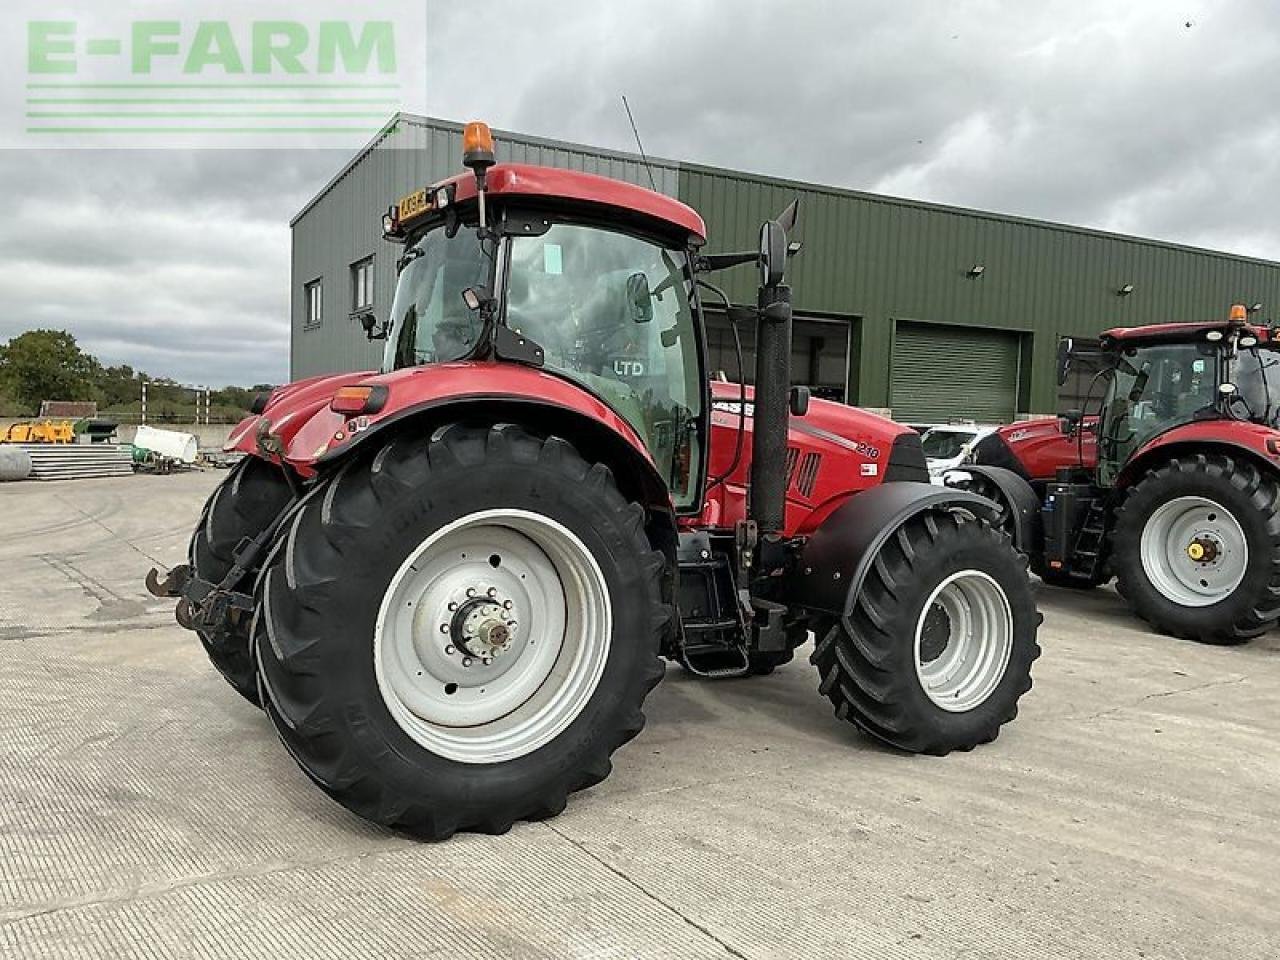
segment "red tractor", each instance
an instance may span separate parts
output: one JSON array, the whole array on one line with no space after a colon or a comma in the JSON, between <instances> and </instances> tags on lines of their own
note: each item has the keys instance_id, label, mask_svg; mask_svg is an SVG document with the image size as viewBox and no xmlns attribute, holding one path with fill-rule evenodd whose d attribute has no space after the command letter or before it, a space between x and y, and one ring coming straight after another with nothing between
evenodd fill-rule
<instances>
[{"instance_id":1,"label":"red tractor","mask_svg":"<svg viewBox=\"0 0 1280 960\"><path fill-rule=\"evenodd\" d=\"M362 320L369 337L386 341L382 369L308 379L276 389L233 431L227 447L248 455L211 497L191 543L190 562L148 582L155 593L179 597L178 620L198 633L214 663L243 695L262 706L294 759L325 792L360 816L432 839L465 829L493 832L560 812L569 794L606 778L612 753L642 729L644 696L664 675L663 657L704 678L770 673L814 632L821 690L841 717L900 750L941 755L993 740L1029 687L1039 621L1022 556L994 525L998 505L972 493L930 486L918 435L884 418L814 399L789 384L791 297L783 279L796 207L763 226L758 251L706 256L702 218L672 198L597 176L525 165L496 165L488 128L473 123L464 136L466 174L407 195L384 217L385 238L404 247L389 321ZM757 323L756 389L707 380L703 299L722 299L735 323ZM708 276L747 262L761 271L757 306L731 307Z\"/></svg>"},{"instance_id":2,"label":"red tractor","mask_svg":"<svg viewBox=\"0 0 1280 960\"><path fill-rule=\"evenodd\" d=\"M1206 643L1239 644L1268 630L1280 620L1280 384L1269 371L1280 363L1280 331L1248 324L1245 307L1234 306L1228 321L1169 324L1108 330L1088 353L1098 368L1093 386L1101 395L1101 412L1088 416L1074 410L1062 419L1009 424L977 444L967 465L947 476L947 484L983 494L1001 502L1006 530L1030 553L1032 569L1050 584L1089 589L1116 576L1118 590L1140 617L1163 632ZM1085 352L1065 339L1059 347L1059 384Z\"/></svg>"}]
</instances>

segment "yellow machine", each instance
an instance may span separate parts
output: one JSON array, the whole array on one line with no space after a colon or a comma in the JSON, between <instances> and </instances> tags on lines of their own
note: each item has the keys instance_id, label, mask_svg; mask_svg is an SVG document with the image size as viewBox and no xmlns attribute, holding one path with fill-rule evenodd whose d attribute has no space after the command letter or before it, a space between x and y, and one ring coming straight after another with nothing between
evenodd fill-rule
<instances>
[{"instance_id":1,"label":"yellow machine","mask_svg":"<svg viewBox=\"0 0 1280 960\"><path fill-rule=\"evenodd\" d=\"M74 441L74 429L73 422L69 420L55 421L47 420L38 422L21 422L10 425L0 436L0 443L70 443Z\"/></svg>"}]
</instances>

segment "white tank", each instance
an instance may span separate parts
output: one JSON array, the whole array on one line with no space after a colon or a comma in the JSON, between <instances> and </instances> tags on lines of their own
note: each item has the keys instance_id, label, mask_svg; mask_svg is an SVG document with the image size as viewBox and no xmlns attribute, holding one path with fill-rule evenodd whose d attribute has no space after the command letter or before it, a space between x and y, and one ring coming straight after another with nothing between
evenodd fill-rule
<instances>
[{"instance_id":1,"label":"white tank","mask_svg":"<svg viewBox=\"0 0 1280 960\"><path fill-rule=\"evenodd\" d=\"M196 437L188 433L159 429L144 425L139 425L133 440L134 447L150 451L158 455L189 464L195 463L198 447Z\"/></svg>"},{"instance_id":2,"label":"white tank","mask_svg":"<svg viewBox=\"0 0 1280 960\"><path fill-rule=\"evenodd\" d=\"M32 462L28 453L20 447L11 445L0 444L0 482L24 480L30 476L32 469Z\"/></svg>"}]
</instances>

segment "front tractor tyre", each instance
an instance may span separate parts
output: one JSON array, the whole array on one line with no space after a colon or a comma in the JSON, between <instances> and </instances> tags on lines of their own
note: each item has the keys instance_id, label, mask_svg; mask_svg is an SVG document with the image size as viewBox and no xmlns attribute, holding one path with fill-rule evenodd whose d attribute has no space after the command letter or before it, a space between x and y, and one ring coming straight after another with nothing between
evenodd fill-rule
<instances>
[{"instance_id":1,"label":"front tractor tyre","mask_svg":"<svg viewBox=\"0 0 1280 960\"><path fill-rule=\"evenodd\" d=\"M1031 688L1031 665L1040 653L1036 637L1041 618L1036 609L1024 561L1007 537L984 522L946 512L930 512L909 520L882 545L847 617L830 620L811 657L821 676L820 691L832 701L836 714L881 741L907 752L943 755L995 740L1002 726L1016 717L1019 698Z\"/></svg>"},{"instance_id":2,"label":"front tractor tyre","mask_svg":"<svg viewBox=\"0 0 1280 960\"><path fill-rule=\"evenodd\" d=\"M188 561L195 577L218 585L235 566L234 553L243 540L255 538L274 522L293 498L293 493L280 467L255 457L245 457L235 465L207 501L189 546ZM197 633L210 661L236 691L253 704L259 705L256 671L250 647L251 615L232 609L225 621L212 628L197 628ZM232 588L250 593L258 570L250 568Z\"/></svg>"},{"instance_id":3,"label":"front tractor tyre","mask_svg":"<svg viewBox=\"0 0 1280 960\"><path fill-rule=\"evenodd\" d=\"M266 709L285 745L306 773L334 799L363 818L434 841L462 830L502 833L516 820L548 818L562 811L568 794L600 782L611 772L610 755L643 728L642 702L665 672L658 652L673 625L673 611L662 595L666 561L645 536L646 511L621 495L607 466L587 463L565 439L540 439L515 426L476 427L455 424L432 437L402 436L340 470L321 496L300 507L260 585L262 608L257 650Z\"/></svg>"},{"instance_id":4,"label":"front tractor tyre","mask_svg":"<svg viewBox=\"0 0 1280 960\"><path fill-rule=\"evenodd\" d=\"M1240 644L1272 628L1280 618L1280 489L1274 476L1250 462L1223 455L1198 455L1173 459L1148 473L1128 494L1117 515L1113 551L1118 590L1138 615L1158 630L1185 639L1214 644Z\"/></svg>"}]
</instances>

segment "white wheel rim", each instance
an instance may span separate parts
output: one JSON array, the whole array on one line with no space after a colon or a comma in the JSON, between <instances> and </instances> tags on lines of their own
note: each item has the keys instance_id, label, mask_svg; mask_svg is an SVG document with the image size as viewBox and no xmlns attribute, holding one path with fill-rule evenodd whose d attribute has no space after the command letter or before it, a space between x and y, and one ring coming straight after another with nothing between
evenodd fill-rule
<instances>
[{"instance_id":1,"label":"white wheel rim","mask_svg":"<svg viewBox=\"0 0 1280 960\"><path fill-rule=\"evenodd\" d=\"M1232 594L1241 583L1248 569L1249 557L1248 544L1240 524L1232 514L1215 501L1199 496L1178 497L1158 507L1144 526L1140 540L1141 561L1147 578L1164 597L1181 606L1202 607L1217 603Z\"/></svg>"},{"instance_id":2,"label":"white wheel rim","mask_svg":"<svg viewBox=\"0 0 1280 960\"><path fill-rule=\"evenodd\" d=\"M406 559L388 584L380 608L374 634L375 671L382 699L399 726L417 743L441 757L468 763L496 763L526 755L553 741L582 712L595 690L607 662L612 633L612 611L608 587L595 557L575 534L547 516L521 510L497 509L470 514L432 533Z\"/></svg>"},{"instance_id":3,"label":"white wheel rim","mask_svg":"<svg viewBox=\"0 0 1280 960\"><path fill-rule=\"evenodd\" d=\"M1006 672L1013 646L1013 617L1008 599L1002 587L989 574L976 570L963 570L949 576L936 586L927 598L917 622L914 638L914 659L917 677L925 693L935 705L950 712L966 712L984 703L998 687Z\"/></svg>"}]
</instances>

